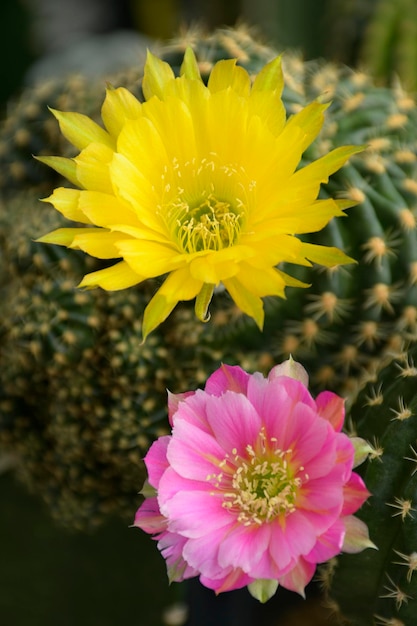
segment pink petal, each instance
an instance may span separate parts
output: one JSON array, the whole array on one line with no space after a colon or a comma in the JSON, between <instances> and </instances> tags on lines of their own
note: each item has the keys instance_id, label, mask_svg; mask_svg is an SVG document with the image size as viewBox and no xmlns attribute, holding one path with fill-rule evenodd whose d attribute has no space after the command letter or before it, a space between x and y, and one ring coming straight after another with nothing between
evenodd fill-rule
<instances>
[{"instance_id":1,"label":"pink petal","mask_svg":"<svg viewBox=\"0 0 417 626\"><path fill-rule=\"evenodd\" d=\"M157 534L165 531L167 527L167 520L160 512L158 502L156 497L155 497L145 499L145 500L136 512L134 523L133 525L150 534Z\"/></svg>"},{"instance_id":2,"label":"pink petal","mask_svg":"<svg viewBox=\"0 0 417 626\"><path fill-rule=\"evenodd\" d=\"M313 428L318 420L314 411L303 403L297 401L287 393L286 384L287 382L302 386L299 382L285 377L280 377L266 384L261 384L251 380L248 386L248 397L262 419L268 439L275 438L278 446L281 450L297 449L299 439L304 437L305 431L311 429L310 438L306 440L312 451L310 454L317 453L316 445L321 446L317 439L325 439L326 435L325 429L319 423L318 428Z\"/></svg>"},{"instance_id":3,"label":"pink petal","mask_svg":"<svg viewBox=\"0 0 417 626\"><path fill-rule=\"evenodd\" d=\"M273 522L273 528L271 533L271 537L269 549L269 553L275 564L277 577L285 573L294 558L293 552L287 538L285 530L281 525L278 520Z\"/></svg>"},{"instance_id":4,"label":"pink petal","mask_svg":"<svg viewBox=\"0 0 417 626\"><path fill-rule=\"evenodd\" d=\"M232 456L239 455L245 458L247 457L247 444L254 445L258 438L262 424L259 415L246 397L242 394L231 391L227 391L220 397L210 396L207 400L207 417L215 438L222 448Z\"/></svg>"},{"instance_id":5,"label":"pink petal","mask_svg":"<svg viewBox=\"0 0 417 626\"><path fill-rule=\"evenodd\" d=\"M342 515L349 515L355 513L367 499L370 495L370 493L367 489L364 482L360 476L354 472L350 476L349 482L344 485L343 494L344 501L342 511Z\"/></svg>"},{"instance_id":6,"label":"pink petal","mask_svg":"<svg viewBox=\"0 0 417 626\"><path fill-rule=\"evenodd\" d=\"M325 516L327 512L332 511L336 508L337 512L341 512L343 505L343 495L344 483L336 473L336 477L330 473L329 475L312 480L302 486L298 494L296 502L296 508L305 511L311 511L321 515ZM323 532L321 528L319 532Z\"/></svg>"},{"instance_id":7,"label":"pink petal","mask_svg":"<svg viewBox=\"0 0 417 626\"><path fill-rule=\"evenodd\" d=\"M271 532L270 524L244 526L243 524L236 524L222 540L219 550L219 564L225 567L231 566L234 568L239 567L253 578L264 577L273 577L257 573L257 567L268 548L270 542Z\"/></svg>"},{"instance_id":8,"label":"pink petal","mask_svg":"<svg viewBox=\"0 0 417 626\"><path fill-rule=\"evenodd\" d=\"M317 536L318 533L307 517L302 511L297 510L294 512L287 516L284 521L285 525L285 538L288 545L289 552L293 558L298 558L298 556L308 554L315 545Z\"/></svg>"},{"instance_id":9,"label":"pink petal","mask_svg":"<svg viewBox=\"0 0 417 626\"><path fill-rule=\"evenodd\" d=\"M233 570L230 568L226 568L220 565L218 561L218 555L219 547L226 533L222 527L207 534L194 538L189 538L184 546L183 555L192 568L197 569L202 575L212 579L221 579Z\"/></svg>"},{"instance_id":10,"label":"pink petal","mask_svg":"<svg viewBox=\"0 0 417 626\"><path fill-rule=\"evenodd\" d=\"M208 394L216 396L221 396L225 391L230 390L239 393L246 394L248 380L250 379L250 375L238 366L232 366L223 364L220 368L215 371L208 379L205 386L205 390Z\"/></svg>"},{"instance_id":11,"label":"pink petal","mask_svg":"<svg viewBox=\"0 0 417 626\"><path fill-rule=\"evenodd\" d=\"M167 435L168 436L163 436L153 442L144 459L148 474L148 482L156 489L158 489L159 482L162 475L168 466L167 455L166 453L168 445L172 437Z\"/></svg>"},{"instance_id":12,"label":"pink petal","mask_svg":"<svg viewBox=\"0 0 417 626\"><path fill-rule=\"evenodd\" d=\"M337 453L337 465L344 470L344 480L345 482L349 479L353 466L355 454L355 450L351 440L348 436L343 433L338 433L336 437Z\"/></svg>"},{"instance_id":13,"label":"pink petal","mask_svg":"<svg viewBox=\"0 0 417 626\"><path fill-rule=\"evenodd\" d=\"M328 474L335 464L336 458L336 445L334 431L325 421L315 415L308 407L298 404L293 410L291 415L286 420L285 428L280 436L276 429L278 442L283 449L289 449L293 451L293 460L292 467L295 469L303 467L305 469L299 471L300 478L306 475L311 479Z\"/></svg>"},{"instance_id":14,"label":"pink petal","mask_svg":"<svg viewBox=\"0 0 417 626\"><path fill-rule=\"evenodd\" d=\"M168 413L169 421L171 426L173 425L172 418L174 414L178 409L179 403L184 401L187 398L194 395L195 391L190 391L176 394L172 393L168 390L167 392L168 400Z\"/></svg>"},{"instance_id":15,"label":"pink petal","mask_svg":"<svg viewBox=\"0 0 417 626\"><path fill-rule=\"evenodd\" d=\"M193 424L183 419L177 419L173 428L173 432L169 446L167 450L167 458L172 468L179 474L184 477L192 480L207 481L207 476L220 473L219 464L225 457L225 451L214 437Z\"/></svg>"},{"instance_id":16,"label":"pink petal","mask_svg":"<svg viewBox=\"0 0 417 626\"><path fill-rule=\"evenodd\" d=\"M288 377L284 376L277 379L274 379L270 382L281 387L285 388L288 395L292 398L294 402L305 404L316 412L316 406L314 401L310 393L307 388L303 383L298 380Z\"/></svg>"},{"instance_id":17,"label":"pink petal","mask_svg":"<svg viewBox=\"0 0 417 626\"><path fill-rule=\"evenodd\" d=\"M280 376L267 381L254 375L249 381L248 386L247 397L262 416L266 410L269 416L267 420L269 428L273 428L274 422L278 413L282 417L286 415L288 420L292 412L292 408L299 404L309 407L313 412L316 417L316 408L315 403L305 386L300 381L284 376ZM285 409L281 405L285 402ZM267 431L269 435L268 426Z\"/></svg>"},{"instance_id":18,"label":"pink petal","mask_svg":"<svg viewBox=\"0 0 417 626\"><path fill-rule=\"evenodd\" d=\"M205 481L190 480L179 475L172 467L168 467L161 478L157 497L160 508L164 506L166 502L178 493L178 491L204 491L208 490L210 492L211 488L209 483Z\"/></svg>"},{"instance_id":19,"label":"pink petal","mask_svg":"<svg viewBox=\"0 0 417 626\"><path fill-rule=\"evenodd\" d=\"M345 414L345 403L344 399L329 391L322 391L316 398L317 411L320 416L329 421L329 422L338 433L341 430L344 422Z\"/></svg>"},{"instance_id":20,"label":"pink petal","mask_svg":"<svg viewBox=\"0 0 417 626\"><path fill-rule=\"evenodd\" d=\"M253 582L253 579L239 569L232 569L227 575L214 579L204 576L200 576L200 582L207 587L214 590L217 594L223 592L230 591L244 587Z\"/></svg>"},{"instance_id":21,"label":"pink petal","mask_svg":"<svg viewBox=\"0 0 417 626\"><path fill-rule=\"evenodd\" d=\"M168 529L189 538L198 538L204 536L208 536L219 529L224 529L224 534L233 521L233 517L222 505L222 498L216 497L211 495L210 491L180 491L174 495L169 500L163 501L159 500L161 513L168 518ZM212 550L215 545L213 541Z\"/></svg>"},{"instance_id":22,"label":"pink petal","mask_svg":"<svg viewBox=\"0 0 417 626\"><path fill-rule=\"evenodd\" d=\"M180 402L178 403L178 407L176 412L172 414L171 419L174 427L177 419L185 420L206 432L212 432L208 424L207 425L206 410L206 406L208 395L200 389L190 394Z\"/></svg>"},{"instance_id":23,"label":"pink petal","mask_svg":"<svg viewBox=\"0 0 417 626\"><path fill-rule=\"evenodd\" d=\"M338 518L333 525L324 533L318 537L317 541L313 549L304 557L306 561L313 563L323 563L341 552L345 534L345 525L343 521Z\"/></svg>"},{"instance_id":24,"label":"pink petal","mask_svg":"<svg viewBox=\"0 0 417 626\"><path fill-rule=\"evenodd\" d=\"M188 540L174 533L166 532L163 534L158 542L158 548L166 561L168 577L170 582L180 582L188 578L198 575L198 571L190 566L183 557L183 548L187 541Z\"/></svg>"},{"instance_id":25,"label":"pink petal","mask_svg":"<svg viewBox=\"0 0 417 626\"><path fill-rule=\"evenodd\" d=\"M311 580L317 567L313 564L308 562L301 557L294 568L288 573L279 578L279 584L290 590L298 593L305 598L305 587Z\"/></svg>"}]
</instances>

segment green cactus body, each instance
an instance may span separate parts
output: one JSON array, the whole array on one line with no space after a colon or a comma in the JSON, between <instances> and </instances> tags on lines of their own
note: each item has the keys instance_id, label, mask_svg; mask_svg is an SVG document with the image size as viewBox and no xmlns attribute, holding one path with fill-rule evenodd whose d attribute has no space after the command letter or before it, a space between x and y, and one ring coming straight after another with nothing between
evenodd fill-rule
<instances>
[{"instance_id":1,"label":"green cactus body","mask_svg":"<svg viewBox=\"0 0 417 626\"><path fill-rule=\"evenodd\" d=\"M396 74L409 90L415 91L417 86L416 75L417 41L417 7L414 0L401 0L395 3L388 0L380 0L376 6L367 28L362 48L362 59L375 77L384 82L391 80Z\"/></svg>"},{"instance_id":2,"label":"green cactus body","mask_svg":"<svg viewBox=\"0 0 417 626\"><path fill-rule=\"evenodd\" d=\"M359 262L333 272L317 268L283 268L312 286L307 289L288 289L286 300L266 299L265 329L263 333L234 306L227 294L219 289L212 300L210 324L198 322L189 303L181 303L165 323L141 345L141 320L144 307L158 286L152 282L117 293L79 292L76 287L84 274L97 268L97 262L76 251L33 243L33 239L56 227L68 225L57 213L37 200L61 182L54 171L33 160L32 153L69 156L56 131L45 132L45 125L55 124L46 108L71 109L98 119L105 88L81 81L78 91L68 79L51 87L30 89L13 109L0 134L3 204L0 208L0 231L3 259L0 280L1 297L0 446L20 457L20 473L33 490L43 495L57 518L79 529L100 523L111 512L132 511L142 479L140 460L151 441L166 429L166 387L176 393L202 385L211 372L222 362L236 363L250 371L265 371L291 353L308 368L314 390L325 387L349 394L364 371L417 334L417 107L400 88L376 87L367 75L324 62L303 62L297 55L284 55L286 86L283 98L290 114L316 97L332 100L322 134L304 156L305 163L346 142L370 145L323 185L323 193L355 199L359 204L348 211L348 217L335 219L323 233L308 240L340 247ZM253 39L248 31L230 29L204 36L193 32L158 53L179 69L186 44L194 46L203 76L207 76L216 60L235 57L253 75L277 53ZM110 79L115 86L123 84L140 96L139 70L135 69ZM24 103L42 111L38 123L28 124L22 113ZM18 151L12 141L8 152L4 147L21 126L27 134ZM71 99L62 100L60 91Z\"/></svg>"},{"instance_id":3,"label":"green cactus body","mask_svg":"<svg viewBox=\"0 0 417 626\"><path fill-rule=\"evenodd\" d=\"M30 488L40 492L56 518L65 525L77 528L94 527L110 514L122 515L129 521L139 487L144 478L142 459L151 442L166 430L166 388L174 385L170 372L175 372L161 336L155 335L145 346L141 346L139 313L149 298L147 290L111 293L98 290L83 293L76 288L77 277L93 264L83 254L67 255L63 248L40 246L33 242L42 221L54 226L61 221L31 194L23 194L0 211L0 238L8 272L4 274L1 289L1 337L0 446L22 460L18 468L19 475Z\"/></svg>"},{"instance_id":4,"label":"green cactus body","mask_svg":"<svg viewBox=\"0 0 417 626\"><path fill-rule=\"evenodd\" d=\"M414 364L417 357L416 346L409 351L405 351L383 367L362 388L353 402L348 418L353 432L369 441L374 450L361 470L366 484L372 495L358 515L368 526L371 538L378 550L368 550L354 555L342 554L331 566L327 580L329 597L338 605L340 612L356 626L367 626L371 624L392 624L410 626L415 623L417 607L417 484L417 369Z\"/></svg>"},{"instance_id":5,"label":"green cactus body","mask_svg":"<svg viewBox=\"0 0 417 626\"><path fill-rule=\"evenodd\" d=\"M399 88L376 87L365 74L323 62L304 62L288 53L283 60L286 83L284 101L290 114L316 98L331 100L325 125L319 138L304 155L304 163L318 158L332 148L347 143L368 145L366 152L354 157L322 187L322 194L355 199L359 204L348 211L346 218L334 220L320 235L305 237L310 241L340 247L357 260L359 264L325 271L321 268L282 268L312 286L305 290L287 288L287 301L272 299L266 302L265 332L259 333L251 321L243 319L227 299L211 303L212 323L204 327L200 334L200 343L227 351L231 345L230 358L237 348L265 350L273 363L291 354L306 364L316 385L349 391L363 368L371 366L373 359L400 344L403 336L415 337L417 329L417 202L416 166L417 110L413 100ZM236 55L243 66L247 63L243 36L234 35L234 46L224 47L223 56ZM214 62L218 56L214 35L202 50L201 68L208 72L211 66L207 56L210 49ZM167 58L175 64L180 64L171 50ZM273 56L273 51L265 48L264 57ZM221 41L228 41L223 31ZM180 318L184 316L183 310L177 313Z\"/></svg>"}]
</instances>

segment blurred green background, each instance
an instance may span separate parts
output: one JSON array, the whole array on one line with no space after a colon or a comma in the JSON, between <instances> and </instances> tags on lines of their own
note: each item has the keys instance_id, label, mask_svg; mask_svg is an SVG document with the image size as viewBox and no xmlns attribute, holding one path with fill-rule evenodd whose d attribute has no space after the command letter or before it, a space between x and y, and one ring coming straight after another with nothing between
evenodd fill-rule
<instances>
[{"instance_id":1,"label":"blurred green background","mask_svg":"<svg viewBox=\"0 0 417 626\"><path fill-rule=\"evenodd\" d=\"M155 543L137 529L129 528L130 520L114 520L107 523L93 534L73 533L54 524L40 502L28 494L23 486L17 483L10 472L0 476L0 499L2 503L0 521L0 623L6 626L142 626L158 626L163 623L163 609L178 600L181 592L179 585L168 588L163 558L157 558Z\"/></svg>"},{"instance_id":2,"label":"blurred green background","mask_svg":"<svg viewBox=\"0 0 417 626\"><path fill-rule=\"evenodd\" d=\"M298 0L110 0L3 0L0 4L0 42L2 62L0 66L0 102L3 108L12 94L16 93L25 78L26 72L34 61L57 55L89 36L117 32L141 33L152 38L167 40L187 25L199 23L210 29L220 25L233 25L240 21L257 26L267 42L281 49L294 48L301 50L306 58L323 57L353 65L364 63L382 80L397 73L413 91L416 87L417 33L417 0Z\"/></svg>"},{"instance_id":3,"label":"blurred green background","mask_svg":"<svg viewBox=\"0 0 417 626\"><path fill-rule=\"evenodd\" d=\"M29 72L47 60L59 60L64 52L77 49L79 42L94 36L119 32L143 35L149 39L169 40L182 28L197 23L211 29L221 25L233 25L241 21L256 26L266 42L279 49L298 48L306 59L321 57L355 66L365 65L382 83L399 76L408 89L417 90L417 0L233 0L221 2L217 0L3 0L0 4L0 108L3 118L24 84L37 78ZM85 626L161 626L169 623L163 619L163 609L182 599L182 586L168 587L163 561L149 537L137 530L128 528L132 520L112 520L92 534L73 533L56 526L41 503L16 482L11 469L0 474L0 498L3 506L0 521L0 623L10 626Z\"/></svg>"}]
</instances>

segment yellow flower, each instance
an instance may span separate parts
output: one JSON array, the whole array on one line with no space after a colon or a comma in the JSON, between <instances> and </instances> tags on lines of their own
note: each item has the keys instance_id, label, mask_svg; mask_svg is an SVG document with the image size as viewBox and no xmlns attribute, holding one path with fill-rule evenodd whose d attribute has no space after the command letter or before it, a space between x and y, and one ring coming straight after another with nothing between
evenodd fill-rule
<instances>
[{"instance_id":1,"label":"yellow flower","mask_svg":"<svg viewBox=\"0 0 417 626\"><path fill-rule=\"evenodd\" d=\"M166 318L179 301L195 299L196 315L203 320L208 319L208 307L215 287L222 283L238 306L262 328L264 315L262 297L272 295L284 297L285 285L306 286L278 269L278 263L285 262L309 266L313 261L329 267L352 261L338 249L301 242L295 235L320 230L335 216L343 215L343 209L354 204L343 200L317 199L321 184L362 147L348 146L338 148L301 169L296 170L302 154L320 132L327 106L315 101L287 120L281 97L283 82L280 58L276 58L264 67L251 85L249 74L233 60L219 61L213 69L206 87L202 81L194 54L190 48L185 54L180 77L176 78L170 66L149 53L145 67L143 86L145 102L141 103L125 88L109 88L102 109L103 128L83 114L53 111L63 134L80 152L76 158L44 157L40 159L62 174L79 189L58 187L47 200L68 219L83 223L87 227L58 229L38 240L80 249L99 259L121 259L113 266L86 275L79 286L115 290L129 287L152 277L167 276L145 310L143 324L144 338Z\"/></svg>"}]
</instances>

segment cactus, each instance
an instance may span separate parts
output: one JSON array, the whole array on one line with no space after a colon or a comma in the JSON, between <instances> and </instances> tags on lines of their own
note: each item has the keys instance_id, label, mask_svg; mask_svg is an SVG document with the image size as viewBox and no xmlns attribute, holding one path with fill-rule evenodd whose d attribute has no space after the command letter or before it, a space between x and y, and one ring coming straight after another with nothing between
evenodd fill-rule
<instances>
[{"instance_id":1,"label":"cactus","mask_svg":"<svg viewBox=\"0 0 417 626\"><path fill-rule=\"evenodd\" d=\"M151 283L118 293L80 292L75 288L84 273L96 268L93 261L75 251L32 243L34 238L64 223L56 212L36 200L42 194L47 195L59 181L57 175L32 159L32 153L69 155L68 148L62 144L47 107L76 110L98 119L104 88L77 78L27 90L12 110L0 133L0 159L4 200L0 212L0 235L5 252L0 277L1 300L0 447L20 457L19 473L33 490L42 494L57 519L76 528L95 526L113 512L132 511L142 479L141 459L151 440L166 429L166 387L175 392L200 386L221 361L238 364L250 371L265 371L291 353L309 369L314 391L324 386L347 394L354 390L361 373L407 340L415 339L417 328L417 203L416 167L417 109L413 100L399 88L376 87L368 75L324 62L305 62L290 52L284 56L286 84L284 101L290 114L316 97L332 99L323 133L304 156L305 163L346 142L370 145L363 155L355 157L323 187L323 194L344 195L360 202L342 219L336 220L313 241L341 247L359 263L333 272L308 267L297 275L312 285L309 289L288 290L286 301L267 299L264 333L234 307L226 293L217 293L212 303L210 324L199 323L188 303L180 304L168 320L141 346L141 314L156 285ZM218 59L236 57L253 75L277 52L253 39L246 29L228 29L206 35L194 30L158 53L179 69L186 44L194 47L204 77ZM111 78L114 85L124 84L140 97L140 67ZM29 125L23 112L32 108L38 112Z\"/></svg>"},{"instance_id":2,"label":"cactus","mask_svg":"<svg viewBox=\"0 0 417 626\"><path fill-rule=\"evenodd\" d=\"M390 82L396 75L409 90L414 92L417 87L416 71L417 67L417 5L415 0L400 0L394 3L389 0L379 0L367 28L362 46L361 58L373 75L382 82Z\"/></svg>"},{"instance_id":3,"label":"cactus","mask_svg":"<svg viewBox=\"0 0 417 626\"><path fill-rule=\"evenodd\" d=\"M242 345L268 353L272 363L292 354L308 367L316 385L349 390L364 367L371 366L374 359L401 342L403 336L414 336L417 329L417 261L416 164L417 110L413 99L400 88L377 87L366 74L320 61L303 62L295 55L287 54L284 58L285 80L284 101L290 114L315 98L332 99L325 126L318 140L305 154L305 162L315 159L333 147L347 143L368 144L366 152L353 158L323 186L323 194L340 195L356 199L360 204L348 211L348 218L334 220L314 241L341 247L358 261L358 265L325 272L320 268L298 270L297 277L313 285L307 290L288 289L286 301L268 301L264 333L258 332L253 324L243 319L229 301L212 302L212 323L199 330L199 343L220 349L228 355L228 344L232 351ZM219 57L236 55L242 65L248 66L247 53L258 60L261 56L259 44L252 43L246 31L220 31L203 43L196 43L201 69L208 72ZM168 49L167 59L178 67L184 47L194 42L193 33L181 43ZM176 314L182 325L189 312L183 306ZM265 47L263 57L273 56L274 52ZM287 268L292 275L295 268Z\"/></svg>"},{"instance_id":4,"label":"cactus","mask_svg":"<svg viewBox=\"0 0 417 626\"><path fill-rule=\"evenodd\" d=\"M352 404L349 415L351 428L354 433L368 440L372 448L371 454L362 469L363 476L372 496L358 515L368 525L371 537L379 550L367 550L355 555L340 555L322 574L331 606L339 611L356 626L373 624L407 626L415 623L417 604L417 499L417 448L416 443L417 421L417 346L401 352L387 364L380 367L363 386Z\"/></svg>"},{"instance_id":5,"label":"cactus","mask_svg":"<svg viewBox=\"0 0 417 626\"><path fill-rule=\"evenodd\" d=\"M38 246L32 241L41 223L54 222L56 216L48 210L39 212L39 203L33 194L26 193L7 203L7 211L0 209L0 237L7 271L2 275L1 334L2 387L0 394L0 446L23 460L18 469L21 478L33 489L40 490L52 513L62 524L77 528L94 527L110 514L125 515L129 521L137 490L144 477L141 460L151 441L164 432L166 387L173 384L169 378L174 370L160 336L155 335L146 346L140 346L140 325L137 314L149 297L142 289L127 293L78 292L73 278L86 269L86 259L79 254L67 256L63 250Z\"/></svg>"},{"instance_id":6,"label":"cactus","mask_svg":"<svg viewBox=\"0 0 417 626\"><path fill-rule=\"evenodd\" d=\"M17 473L31 490L41 493L52 514L61 524L77 529L94 528L111 514L122 515L128 524L137 503L137 493L145 477L142 459L151 442L167 431L166 389L179 389L178 377L192 377L202 383L221 357L215 353L191 374L191 362L187 373L177 362L177 354L169 349L164 335L155 333L142 346L140 314L150 297L151 285L126 292L78 291L75 285L84 271L96 269L94 263L82 254L69 255L60 247L40 246L33 241L40 228L57 226L61 218L46 206L42 206L32 192L26 192L0 207L0 241L4 261L1 279L1 329L0 448L21 459Z\"/></svg>"}]
</instances>

